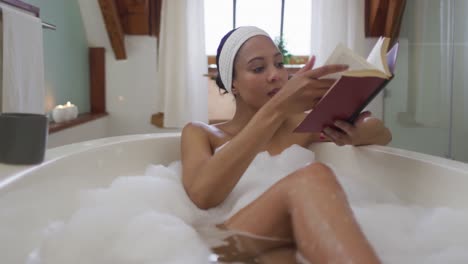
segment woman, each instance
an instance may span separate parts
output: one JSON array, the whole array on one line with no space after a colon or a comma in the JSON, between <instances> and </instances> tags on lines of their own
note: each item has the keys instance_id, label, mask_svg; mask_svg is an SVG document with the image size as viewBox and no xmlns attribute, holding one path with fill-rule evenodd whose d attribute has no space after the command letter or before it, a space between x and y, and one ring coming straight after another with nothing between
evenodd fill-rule
<instances>
[{"instance_id":1,"label":"woman","mask_svg":"<svg viewBox=\"0 0 468 264\"><path fill-rule=\"evenodd\" d=\"M182 133L182 176L184 187L189 197L199 208L208 209L220 205L232 191L257 154L262 151L266 151L275 156L294 144L306 147L315 142L324 140L320 134L292 133L293 129L304 119L306 110L310 110L335 81L319 78L328 74L347 70L347 65L330 65L313 69L314 57L296 74L289 81L281 53L266 32L255 27L242 27L228 33L222 40L217 53L217 62L219 73L217 85L235 95L236 111L234 117L225 123L210 125L194 122L186 125ZM307 260L313 263L380 263L378 258L357 224L344 193L333 172L325 165L317 162L306 166L286 176L252 202L223 223L223 228L275 239L261 243L241 239L243 250L260 261L265 261L272 258L281 263L294 262L296 250ZM387 144L391 139L391 134L381 121L364 112L353 125L339 120L335 124L340 130L326 128L323 133L338 145Z\"/></svg>"}]
</instances>

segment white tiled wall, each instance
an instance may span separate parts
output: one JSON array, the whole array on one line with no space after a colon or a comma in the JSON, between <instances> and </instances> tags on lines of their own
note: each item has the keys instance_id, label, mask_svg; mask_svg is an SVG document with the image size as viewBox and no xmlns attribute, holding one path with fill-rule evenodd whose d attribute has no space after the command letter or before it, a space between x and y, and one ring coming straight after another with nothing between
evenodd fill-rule
<instances>
[{"instance_id":1,"label":"white tiled wall","mask_svg":"<svg viewBox=\"0 0 468 264\"><path fill-rule=\"evenodd\" d=\"M103 118L97 119L87 123L74 127L59 131L49 135L47 142L47 148L52 148L64 145L69 144L100 138L108 136L108 127L109 117L105 117Z\"/></svg>"},{"instance_id":2,"label":"white tiled wall","mask_svg":"<svg viewBox=\"0 0 468 264\"><path fill-rule=\"evenodd\" d=\"M127 56L127 60L116 60L112 48L110 44L97 1L79 0L79 3L88 41L90 47L104 47L106 51L106 107L109 114L108 121L108 135L112 136L128 134L149 133L172 131L167 129L161 129L154 126L150 123L151 115L159 111L158 106L160 101L159 94L159 88L156 81L157 43L155 37L139 36L126 36L125 41Z\"/></svg>"},{"instance_id":3,"label":"white tiled wall","mask_svg":"<svg viewBox=\"0 0 468 264\"><path fill-rule=\"evenodd\" d=\"M142 133L154 133L168 130L158 128L150 123L151 115L160 111L158 107L161 101L159 96L160 90L157 83L156 72L157 74L157 47L156 38L152 37L136 36L127 36L125 40L127 55L127 60L116 60L112 51L106 51L106 98L107 110L110 114L109 125L109 134L113 136L118 135Z\"/></svg>"}]
</instances>

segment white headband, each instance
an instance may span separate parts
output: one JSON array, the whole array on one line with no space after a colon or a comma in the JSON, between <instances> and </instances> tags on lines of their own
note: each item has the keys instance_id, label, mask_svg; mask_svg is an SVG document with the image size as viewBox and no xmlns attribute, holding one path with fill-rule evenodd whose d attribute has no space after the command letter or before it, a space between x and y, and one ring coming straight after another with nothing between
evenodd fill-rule
<instances>
[{"instance_id":1,"label":"white headband","mask_svg":"<svg viewBox=\"0 0 468 264\"><path fill-rule=\"evenodd\" d=\"M269 37L268 33L263 30L253 26L247 26L245 27L240 27L237 29L228 37L223 46L219 56L219 68L218 70L222 81L224 85L228 92L231 92L232 86L233 65L235 57L237 53L240 48L246 41L252 37L259 35L263 35Z\"/></svg>"}]
</instances>

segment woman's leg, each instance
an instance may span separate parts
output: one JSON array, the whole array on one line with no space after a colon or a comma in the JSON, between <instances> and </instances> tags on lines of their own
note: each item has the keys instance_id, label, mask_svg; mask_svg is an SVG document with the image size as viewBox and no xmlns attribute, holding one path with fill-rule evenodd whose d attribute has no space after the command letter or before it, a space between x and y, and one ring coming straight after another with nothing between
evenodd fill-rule
<instances>
[{"instance_id":1,"label":"woman's leg","mask_svg":"<svg viewBox=\"0 0 468 264\"><path fill-rule=\"evenodd\" d=\"M296 251L295 247L285 247L281 248L275 249L257 256L256 260L257 258L258 263L263 264L292 264L297 263L296 258Z\"/></svg>"},{"instance_id":2,"label":"woman's leg","mask_svg":"<svg viewBox=\"0 0 468 264\"><path fill-rule=\"evenodd\" d=\"M224 227L231 230L246 232L257 236L279 239L279 241L272 241L257 239L251 239L241 236L235 240L240 243L244 251L259 255L268 251L292 245L296 247L307 260L313 263L381 263L365 237L355 219L344 192L333 173L326 165L319 163L314 163L289 175L274 185L257 199L225 222Z\"/></svg>"}]
</instances>

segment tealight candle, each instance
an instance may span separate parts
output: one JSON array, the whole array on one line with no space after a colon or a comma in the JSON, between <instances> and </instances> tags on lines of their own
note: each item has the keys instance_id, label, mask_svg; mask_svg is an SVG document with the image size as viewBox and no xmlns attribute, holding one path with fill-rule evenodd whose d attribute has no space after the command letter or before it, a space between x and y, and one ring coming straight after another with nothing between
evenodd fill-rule
<instances>
[{"instance_id":1,"label":"tealight candle","mask_svg":"<svg viewBox=\"0 0 468 264\"><path fill-rule=\"evenodd\" d=\"M68 101L65 105L58 105L53 109L52 113L52 117L55 122L58 123L75 119L78 115L78 108L74 105Z\"/></svg>"},{"instance_id":2,"label":"tealight candle","mask_svg":"<svg viewBox=\"0 0 468 264\"><path fill-rule=\"evenodd\" d=\"M68 101L64 106L65 117L67 121L75 119L78 115L78 110L76 106L72 104Z\"/></svg>"},{"instance_id":3,"label":"tealight candle","mask_svg":"<svg viewBox=\"0 0 468 264\"><path fill-rule=\"evenodd\" d=\"M52 117L54 121L54 122L58 123L66 121L66 118L64 109L65 109L63 105L58 105L53 109L52 113Z\"/></svg>"}]
</instances>

